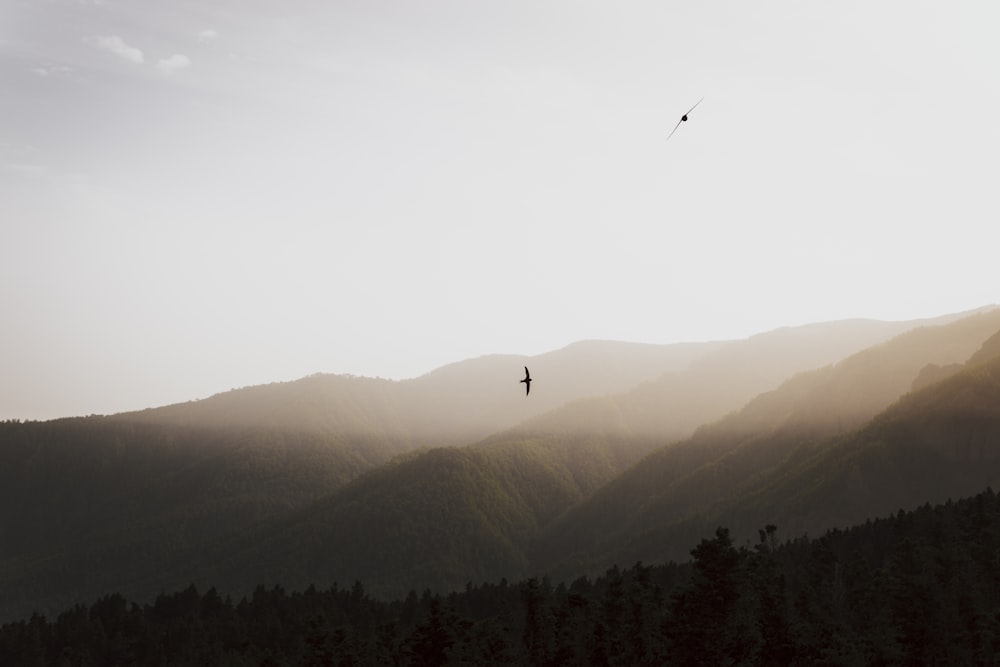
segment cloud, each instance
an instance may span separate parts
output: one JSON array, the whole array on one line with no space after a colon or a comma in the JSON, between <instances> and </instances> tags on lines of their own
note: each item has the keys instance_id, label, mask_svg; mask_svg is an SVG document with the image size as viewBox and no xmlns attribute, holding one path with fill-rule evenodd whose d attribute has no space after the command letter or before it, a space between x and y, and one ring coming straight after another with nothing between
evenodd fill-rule
<instances>
[{"instance_id":1,"label":"cloud","mask_svg":"<svg viewBox=\"0 0 1000 667\"><path fill-rule=\"evenodd\" d=\"M31 71L40 76L45 77L52 75L62 75L67 76L73 74L73 69L68 66L38 66L31 68Z\"/></svg>"},{"instance_id":2,"label":"cloud","mask_svg":"<svg viewBox=\"0 0 1000 667\"><path fill-rule=\"evenodd\" d=\"M186 56L182 54L174 54L168 58L160 59L157 63L157 68L162 72L169 74L177 70L190 66L191 60Z\"/></svg>"},{"instance_id":3,"label":"cloud","mask_svg":"<svg viewBox=\"0 0 1000 667\"><path fill-rule=\"evenodd\" d=\"M113 36L100 36L92 38L92 42L102 49L131 62L136 64L140 64L144 62L144 57L142 51L125 43L120 36L115 35Z\"/></svg>"},{"instance_id":4,"label":"cloud","mask_svg":"<svg viewBox=\"0 0 1000 667\"><path fill-rule=\"evenodd\" d=\"M38 149L30 145L16 145L5 142L0 142L0 170L28 176L34 176L43 173L44 169L38 159Z\"/></svg>"},{"instance_id":5,"label":"cloud","mask_svg":"<svg viewBox=\"0 0 1000 667\"><path fill-rule=\"evenodd\" d=\"M41 175L44 171L44 167L38 164L26 163L4 162L0 162L0 168L6 171L22 175L27 177L31 177Z\"/></svg>"},{"instance_id":6,"label":"cloud","mask_svg":"<svg viewBox=\"0 0 1000 667\"><path fill-rule=\"evenodd\" d=\"M217 31L211 28L207 28L198 33L198 40L203 43L207 43L215 39L218 35Z\"/></svg>"}]
</instances>

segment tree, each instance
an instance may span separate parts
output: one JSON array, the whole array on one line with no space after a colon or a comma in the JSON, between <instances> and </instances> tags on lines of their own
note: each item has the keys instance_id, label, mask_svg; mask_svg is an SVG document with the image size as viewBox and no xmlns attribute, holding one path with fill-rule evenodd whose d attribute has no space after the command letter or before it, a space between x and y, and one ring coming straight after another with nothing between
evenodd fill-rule
<instances>
[{"instance_id":1,"label":"tree","mask_svg":"<svg viewBox=\"0 0 1000 667\"><path fill-rule=\"evenodd\" d=\"M751 601L742 592L743 585L741 565L747 554L734 548L727 529L719 527L712 540L704 539L692 552L694 570L690 584L674 595L665 631L670 644L670 659L679 664L735 664L752 660L760 644L760 637L747 604Z\"/></svg>"},{"instance_id":2,"label":"tree","mask_svg":"<svg viewBox=\"0 0 1000 667\"><path fill-rule=\"evenodd\" d=\"M414 665L431 667L445 664L449 649L464 635L469 623L459 620L453 609L442 603L441 598L435 597L431 601L427 620L416 627L406 642L406 652Z\"/></svg>"},{"instance_id":3,"label":"tree","mask_svg":"<svg viewBox=\"0 0 1000 667\"><path fill-rule=\"evenodd\" d=\"M522 598L525 610L525 619L522 640L530 663L534 665L544 664L550 654L550 635L549 630L551 626L548 616L548 610L545 603L551 591L548 581L539 582L538 578L531 578L523 586Z\"/></svg>"}]
</instances>

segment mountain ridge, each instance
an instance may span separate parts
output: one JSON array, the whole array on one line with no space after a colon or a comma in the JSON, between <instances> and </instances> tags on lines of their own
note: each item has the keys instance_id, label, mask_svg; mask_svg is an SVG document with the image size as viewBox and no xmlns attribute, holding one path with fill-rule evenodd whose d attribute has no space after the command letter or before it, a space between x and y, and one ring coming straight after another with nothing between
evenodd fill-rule
<instances>
[{"instance_id":1,"label":"mountain ridge","mask_svg":"<svg viewBox=\"0 0 1000 667\"><path fill-rule=\"evenodd\" d=\"M631 467L655 473L654 459L639 463L649 451L671 445L680 431L648 431L634 420L649 407L628 402L658 395L649 389L697 365L726 368L717 358L731 343L665 352L674 368L625 392L575 400L568 421L561 408L477 440L436 436L433 430L414 433L382 390L398 386L397 381L314 376L290 387L269 385L223 394L215 403L238 402L249 395L253 400L213 415L207 409L203 420L189 419L182 405L114 416L0 424L0 598L4 617L27 600L41 600L52 609L110 587L148 594L202 577L208 564L235 586L240 572L267 572L239 553L257 540L267 547L254 552L276 572L295 573L294 560L280 564L283 547L320 577L341 576L309 552L310 543L338 555L338 536L294 526L311 525L307 517L330 516L329 526L353 526L374 552L387 545L386 553L410 548L408 539L429 550L423 565L417 552L394 566L398 573L415 564L427 584L458 586L465 575L494 576L507 567L518 570L549 566L535 542L603 492ZM787 422L794 400L783 407L778 395L765 391L751 402L760 413L733 438L763 438L772 424ZM416 525L441 520L444 537L377 534L378 513L361 525L349 522L379 508ZM496 387L516 409L532 405L518 389L522 362L507 370L507 357L487 361L509 376ZM915 359L905 373L888 373L896 387L910 388L919 370L931 363L952 363L955 354ZM446 392L433 398L453 410L457 407L443 398L466 390L459 367L447 369ZM427 496L424 511L413 501L414 513L400 512L387 497L408 487L415 500ZM634 359L622 363L621 379L651 372ZM356 572L377 579L361 549L352 558ZM477 538L478 552L453 541L464 529ZM775 334L784 344L766 343L779 353L798 332L793 329ZM792 368L817 358L802 342ZM629 522L608 505L604 521L615 527ZM497 553L471 569L461 560L477 553ZM842 402L855 398L850 381L833 395ZM1000 328L974 327L977 345ZM438 467L455 471L449 484L437 484ZM813 385L806 375L792 396L805 395ZM604 556L592 550L575 575ZM701 381L707 390L726 376L720 372ZM879 323L861 336L878 338L886 329ZM298 397L312 382L327 392ZM553 360L571 365L578 347ZM811 437L807 431L788 429L787 438ZM572 428L584 416L594 421L586 429ZM1000 315L996 308L978 319L991 322ZM977 316L937 318L958 324ZM760 348L743 345L745 356L759 355ZM418 415L433 427L433 411ZM640 345L622 355L650 351ZM325 409L331 402L338 406L332 417ZM842 432L853 424L831 424ZM906 323L890 323L889 328L906 328ZM279 535L295 538L283 546ZM472 393L465 402L485 399ZM561 563L575 562L563 552ZM385 585L404 586L403 578ZM554 387L545 383L540 396Z\"/></svg>"},{"instance_id":2,"label":"mountain ridge","mask_svg":"<svg viewBox=\"0 0 1000 667\"><path fill-rule=\"evenodd\" d=\"M684 521L689 514L707 512L715 502L712 496L742 483L746 474L760 475L811 440L822 442L857 428L905 394L912 385L913 379L928 362L950 362L971 357L1000 327L1000 311L990 311L944 325L916 328L889 341L862 351L831 366L796 375L775 390L761 394L739 411L698 429L691 438L658 449L573 510L547 535L536 558L543 562L559 559L553 554L568 549L561 558L579 568L585 559L572 555L589 553L603 565L629 541L650 542L638 535L659 526ZM681 558L663 539L654 541L658 546L628 548L617 557L620 563L647 560L655 556ZM689 524L692 528L679 542L687 541L712 526Z\"/></svg>"}]
</instances>

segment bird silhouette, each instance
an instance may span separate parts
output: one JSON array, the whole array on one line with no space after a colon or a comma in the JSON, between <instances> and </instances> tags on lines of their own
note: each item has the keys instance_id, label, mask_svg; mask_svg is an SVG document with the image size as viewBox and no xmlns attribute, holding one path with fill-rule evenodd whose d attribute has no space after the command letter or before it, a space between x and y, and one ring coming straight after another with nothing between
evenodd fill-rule
<instances>
[{"instance_id":1,"label":"bird silhouette","mask_svg":"<svg viewBox=\"0 0 1000 667\"><path fill-rule=\"evenodd\" d=\"M670 138L682 122L686 122L688 120L688 116L701 102L705 98L702 98L687 112L682 116L666 139L667 141Z\"/></svg>"},{"instance_id":2,"label":"bird silhouette","mask_svg":"<svg viewBox=\"0 0 1000 667\"><path fill-rule=\"evenodd\" d=\"M525 365L525 378L519 382L526 384L526 397L530 392L530 384L532 380L529 372L527 367Z\"/></svg>"}]
</instances>

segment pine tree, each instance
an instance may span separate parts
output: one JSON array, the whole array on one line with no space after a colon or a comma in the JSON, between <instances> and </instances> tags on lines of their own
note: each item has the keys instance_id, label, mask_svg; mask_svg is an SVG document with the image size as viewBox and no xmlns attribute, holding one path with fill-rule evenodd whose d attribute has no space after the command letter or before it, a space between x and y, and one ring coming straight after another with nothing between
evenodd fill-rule
<instances>
[{"instance_id":1,"label":"pine tree","mask_svg":"<svg viewBox=\"0 0 1000 667\"><path fill-rule=\"evenodd\" d=\"M746 555L734 548L727 529L719 527L713 540L704 539L692 552L694 570L691 583L673 596L665 632L670 644L670 660L678 664L733 664L751 661L759 647L760 637L743 595L743 585L741 567Z\"/></svg>"}]
</instances>

